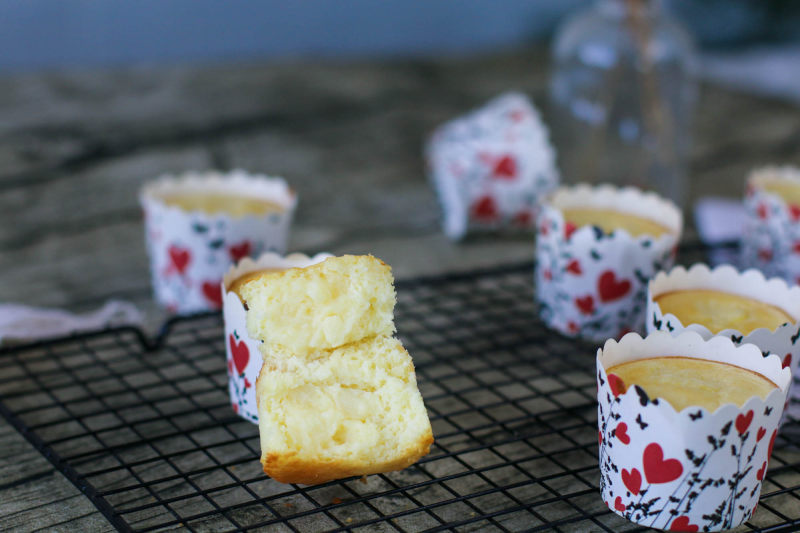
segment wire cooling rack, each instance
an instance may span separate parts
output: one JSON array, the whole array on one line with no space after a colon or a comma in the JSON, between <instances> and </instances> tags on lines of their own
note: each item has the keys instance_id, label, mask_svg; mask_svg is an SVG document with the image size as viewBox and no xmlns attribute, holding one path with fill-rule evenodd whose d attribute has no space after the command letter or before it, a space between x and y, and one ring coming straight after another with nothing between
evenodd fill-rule
<instances>
[{"instance_id":1,"label":"wire cooling rack","mask_svg":"<svg viewBox=\"0 0 800 533\"><path fill-rule=\"evenodd\" d=\"M210 315L172 321L157 340L151 342L137 329L121 328L0 351L0 412L121 530L148 531L180 527L195 531L267 530L272 531L318 531L358 529L364 531L517 531L636 531L643 530L611 513L600 499L598 484L594 346L568 340L545 329L535 317L530 263L496 270L399 283L396 322L401 337L415 361L419 384L437 437L429 455L405 471L338 481L311 487L279 484L261 473L257 427L235 416L229 405L221 317ZM742 530L800 531L800 422L791 418L778 437L757 514Z\"/></svg>"}]
</instances>

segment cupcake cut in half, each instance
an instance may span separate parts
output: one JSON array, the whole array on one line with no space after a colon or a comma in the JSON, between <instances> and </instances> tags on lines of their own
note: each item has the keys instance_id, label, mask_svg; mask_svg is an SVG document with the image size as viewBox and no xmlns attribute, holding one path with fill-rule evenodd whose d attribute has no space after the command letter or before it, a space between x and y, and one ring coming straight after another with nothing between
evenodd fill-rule
<instances>
[{"instance_id":1,"label":"cupcake cut in half","mask_svg":"<svg viewBox=\"0 0 800 533\"><path fill-rule=\"evenodd\" d=\"M352 476L399 470L412 464L428 453L433 440L430 422L418 388L412 359L399 340L391 336L394 331L393 314L395 298L391 268L372 256L344 256L330 259L309 267L265 274L243 284L239 291L248 304L248 330L253 337L263 340L261 350L265 360L256 384L263 469L268 475L281 482L311 484Z\"/></svg>"}]
</instances>

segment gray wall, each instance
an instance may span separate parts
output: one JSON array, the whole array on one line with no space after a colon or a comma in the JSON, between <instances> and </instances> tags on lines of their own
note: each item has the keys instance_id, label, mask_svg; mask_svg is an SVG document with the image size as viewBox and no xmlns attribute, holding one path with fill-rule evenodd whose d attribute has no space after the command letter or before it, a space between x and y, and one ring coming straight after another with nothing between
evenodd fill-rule
<instances>
[{"instance_id":1,"label":"gray wall","mask_svg":"<svg viewBox=\"0 0 800 533\"><path fill-rule=\"evenodd\" d=\"M0 0L0 69L7 70L148 63L211 61L265 57L355 55L411 55L434 53L463 53L514 46L546 38L563 15L576 7L587 4L587 0Z\"/></svg>"}]
</instances>

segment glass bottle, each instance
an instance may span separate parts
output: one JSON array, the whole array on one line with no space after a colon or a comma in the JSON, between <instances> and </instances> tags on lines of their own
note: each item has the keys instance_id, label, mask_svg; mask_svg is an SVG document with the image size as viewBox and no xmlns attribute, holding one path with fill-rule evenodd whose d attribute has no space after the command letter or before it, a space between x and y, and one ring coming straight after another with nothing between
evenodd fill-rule
<instances>
[{"instance_id":1,"label":"glass bottle","mask_svg":"<svg viewBox=\"0 0 800 533\"><path fill-rule=\"evenodd\" d=\"M688 33L663 10L658 0L598 0L590 8L569 18L557 33L552 51L553 67L550 88L553 133L563 177L566 182L607 182L653 190L681 204L684 198L691 112L696 96L696 84L694 78L694 48Z\"/></svg>"}]
</instances>

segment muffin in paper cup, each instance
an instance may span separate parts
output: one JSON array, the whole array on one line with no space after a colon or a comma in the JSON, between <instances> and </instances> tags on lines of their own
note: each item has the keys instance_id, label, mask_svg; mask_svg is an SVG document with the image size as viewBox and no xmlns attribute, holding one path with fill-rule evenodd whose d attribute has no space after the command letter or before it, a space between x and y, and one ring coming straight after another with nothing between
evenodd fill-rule
<instances>
[{"instance_id":1,"label":"muffin in paper cup","mask_svg":"<svg viewBox=\"0 0 800 533\"><path fill-rule=\"evenodd\" d=\"M262 366L263 360L259 347L261 341L253 339L248 335L246 324L247 307L238 293L238 286L263 272L286 270L290 268L303 268L322 261L332 255L323 252L312 257L296 253L284 256L269 252L256 259L246 258L230 268L223 278L222 283L224 329L231 404L234 411L243 418L254 423L258 423L258 416L255 392L255 383Z\"/></svg>"},{"instance_id":2,"label":"muffin in paper cup","mask_svg":"<svg viewBox=\"0 0 800 533\"><path fill-rule=\"evenodd\" d=\"M245 257L253 257L268 251L285 254L290 226L297 200L295 194L283 179L251 174L238 170L229 173L209 172L188 172L179 176L164 176L145 185L140 192L140 201L144 211L146 244L150 260L151 278L156 300L170 311L183 314L223 308L220 285L223 275L230 266Z\"/></svg>"},{"instance_id":3,"label":"muffin in paper cup","mask_svg":"<svg viewBox=\"0 0 800 533\"><path fill-rule=\"evenodd\" d=\"M718 335L729 338L737 345L750 343L758 346L764 355L775 354L781 359L782 366L789 369L793 376L800 377L798 370L800 361L800 286L790 286L781 278L765 278L760 271L753 269L741 272L730 265L721 265L713 269L702 263L694 265L688 270L679 265L668 272L659 272L648 286L647 317L647 332L666 331L676 335L686 330L697 332L706 340ZM790 320L774 329L763 327L748 331L729 329L713 332L706 325L698 323L685 324L674 314L663 312L657 300L661 296L674 291L689 291L708 290L740 296L774 307L786 314ZM789 393L795 395L797 390Z\"/></svg>"},{"instance_id":4,"label":"muffin in paper cup","mask_svg":"<svg viewBox=\"0 0 800 533\"><path fill-rule=\"evenodd\" d=\"M515 92L509 92L495 98L479 109L441 125L432 135L426 147L427 165L430 178L437 192L443 212L443 230L448 237L455 240L460 239L470 232L504 230L531 230L534 226L540 200L557 186L559 177L555 162L555 153L549 140L549 134L536 109L525 95Z\"/></svg>"},{"instance_id":5,"label":"muffin in paper cup","mask_svg":"<svg viewBox=\"0 0 800 533\"><path fill-rule=\"evenodd\" d=\"M637 524L667 530L690 531L718 531L735 527L750 518L756 507L780 420L791 376L776 355L764 357L758 347L748 344L737 346L727 337L714 337L706 342L697 332L686 331L675 337L665 332L656 332L643 339L636 333L627 334L619 342L609 339L597 354L597 365L600 483L602 499L612 511ZM641 386L623 383L618 376L606 371L622 363L659 357L669 360L672 356L724 363L755 373L775 385L764 398L754 394L740 407L732 403L721 404L713 413L700 406L688 406L677 412L664 398L650 398Z\"/></svg>"},{"instance_id":6,"label":"muffin in paper cup","mask_svg":"<svg viewBox=\"0 0 800 533\"><path fill-rule=\"evenodd\" d=\"M535 285L540 316L547 325L565 335L599 341L618 337L629 331L644 332L647 282L655 273L672 265L683 224L681 211L671 202L651 193L646 193L634 188L618 188L608 185L590 186L582 184L558 189L543 206L537 225ZM626 229L616 229L610 233L592 225L576 226L564 218L565 209L609 210L624 216L631 215L651 224L656 223L663 232L658 238L645 233L634 237Z\"/></svg>"},{"instance_id":7,"label":"muffin in paper cup","mask_svg":"<svg viewBox=\"0 0 800 533\"><path fill-rule=\"evenodd\" d=\"M772 166L754 170L748 177L744 202L746 213L746 217L741 242L741 261L743 266L757 268L769 276L778 276L793 284L800 284L800 169L790 166L778 167Z\"/></svg>"}]
</instances>

